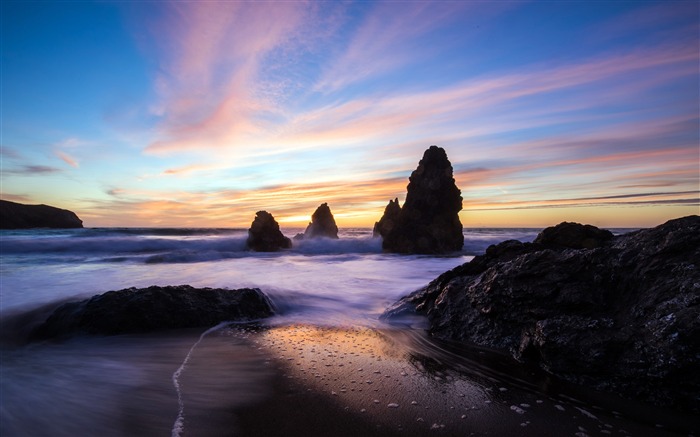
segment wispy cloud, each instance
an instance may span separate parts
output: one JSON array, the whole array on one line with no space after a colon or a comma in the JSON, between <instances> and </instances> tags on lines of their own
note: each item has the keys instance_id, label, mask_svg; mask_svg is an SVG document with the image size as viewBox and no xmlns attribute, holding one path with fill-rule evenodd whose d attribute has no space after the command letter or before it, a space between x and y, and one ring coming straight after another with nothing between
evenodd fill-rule
<instances>
[{"instance_id":1,"label":"wispy cloud","mask_svg":"<svg viewBox=\"0 0 700 437\"><path fill-rule=\"evenodd\" d=\"M261 90L259 80L261 69L276 48L293 43L295 37L307 22L310 8L299 2L280 2L271 7L263 7L259 4L242 2L185 2L171 3L164 21L155 24L163 32L159 37L165 43L159 48L164 61L156 82L160 100L155 112L161 115L160 138L149 145L145 151L155 154L233 147L261 132L258 119L268 111L275 111L270 103L260 96Z\"/></svg>"},{"instance_id":2,"label":"wispy cloud","mask_svg":"<svg viewBox=\"0 0 700 437\"><path fill-rule=\"evenodd\" d=\"M24 165L17 168L9 169L4 169L2 174L15 175L35 175L50 174L59 173L63 171L59 168L43 165Z\"/></svg>"},{"instance_id":3,"label":"wispy cloud","mask_svg":"<svg viewBox=\"0 0 700 437\"><path fill-rule=\"evenodd\" d=\"M700 206L700 191L689 191L691 192L644 193L614 196L589 197L565 199L531 199L526 202L512 201L508 202L488 203L481 205L472 205L472 211L505 211L510 210L533 209L566 208L628 206Z\"/></svg>"},{"instance_id":4,"label":"wispy cloud","mask_svg":"<svg viewBox=\"0 0 700 437\"><path fill-rule=\"evenodd\" d=\"M54 153L62 160L69 165L74 168L79 168L79 162L73 157L66 153L59 150Z\"/></svg>"},{"instance_id":5,"label":"wispy cloud","mask_svg":"<svg viewBox=\"0 0 700 437\"><path fill-rule=\"evenodd\" d=\"M32 197L27 195L22 194L18 194L0 193L0 199L1 199L14 202L23 203L29 203L33 201Z\"/></svg>"},{"instance_id":6,"label":"wispy cloud","mask_svg":"<svg viewBox=\"0 0 700 437\"><path fill-rule=\"evenodd\" d=\"M319 91L327 93L341 90L355 83L363 81L409 65L434 54L441 48L425 43L424 37L432 31L445 27L458 20L463 29L473 28L471 20L465 20L464 11L478 9L479 3L473 2L404 2L398 8L395 2L378 2L369 4L371 9L365 16L363 21L351 38L345 51L336 59L331 61L319 79L315 87Z\"/></svg>"},{"instance_id":7,"label":"wispy cloud","mask_svg":"<svg viewBox=\"0 0 700 437\"><path fill-rule=\"evenodd\" d=\"M14 149L6 146L0 146L0 156L11 159L17 159L21 158L21 154Z\"/></svg>"}]
</instances>

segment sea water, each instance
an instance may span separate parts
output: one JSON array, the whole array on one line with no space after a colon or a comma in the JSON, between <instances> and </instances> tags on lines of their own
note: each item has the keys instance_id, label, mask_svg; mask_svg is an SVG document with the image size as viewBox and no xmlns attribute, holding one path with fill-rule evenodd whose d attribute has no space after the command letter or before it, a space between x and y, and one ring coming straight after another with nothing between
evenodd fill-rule
<instances>
[{"instance_id":1,"label":"sea water","mask_svg":"<svg viewBox=\"0 0 700 437\"><path fill-rule=\"evenodd\" d=\"M484 252L489 245L509 239L532 241L539 231L534 229L465 229L464 251L444 256L383 254L380 239L373 238L369 229L342 229L338 239L296 240L292 249L271 253L250 252L245 248L246 229L161 229L103 228L99 229L0 231L0 320L3 330L0 420L0 436L13 435L144 435L181 434L185 401L181 386L188 383L188 413L194 416L198 410L212 421L215 414L265 398L271 371L266 365L266 358L238 336L202 335L207 329L112 337L77 338L63 342L20 345L13 344L12 338L39 322L60 302L87 298L98 293L122 288L189 284L195 287L239 288L257 287L270 296L279 314L266 323L270 325L302 324L321 327L343 326L379 328L378 315L392 302L425 285L440 274L463 263ZM184 371L186 364L196 370L197 362L206 364L206 371ZM302 229L282 229L290 238Z\"/></svg>"}]
</instances>

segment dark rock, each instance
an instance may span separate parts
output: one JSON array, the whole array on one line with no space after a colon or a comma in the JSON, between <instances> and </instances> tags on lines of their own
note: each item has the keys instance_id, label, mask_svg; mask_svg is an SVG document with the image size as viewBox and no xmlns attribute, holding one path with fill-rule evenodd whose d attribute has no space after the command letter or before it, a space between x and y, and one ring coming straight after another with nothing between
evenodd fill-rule
<instances>
[{"instance_id":1,"label":"dark rock","mask_svg":"<svg viewBox=\"0 0 700 437\"><path fill-rule=\"evenodd\" d=\"M338 239L338 228L330 209L327 203L322 203L312 215L312 220L306 229L303 236L304 239L317 238L323 237L326 238Z\"/></svg>"},{"instance_id":2,"label":"dark rock","mask_svg":"<svg viewBox=\"0 0 700 437\"><path fill-rule=\"evenodd\" d=\"M700 296L700 216L691 216L670 221L655 228L638 231L608 239L604 235L592 249L571 249L558 238L542 233L537 243L504 242L490 247L485 254L438 277L426 287L402 299L384 313L384 319L414 314L427 316L430 333L436 337L455 340L508 352L518 359L535 363L551 373L567 380L656 404L700 412ZM577 245L586 246L582 239L576 236Z\"/></svg>"},{"instance_id":3,"label":"dark rock","mask_svg":"<svg viewBox=\"0 0 700 437\"><path fill-rule=\"evenodd\" d=\"M74 212L46 205L26 205L4 200L0 200L0 229L17 229L40 228L83 228L82 222Z\"/></svg>"},{"instance_id":4,"label":"dark rock","mask_svg":"<svg viewBox=\"0 0 700 437\"><path fill-rule=\"evenodd\" d=\"M563 222L556 226L547 228L540 232L533 242L549 246L553 246L576 249L601 247L604 243L613 238L612 232L600 229L594 226L568 222Z\"/></svg>"},{"instance_id":5,"label":"dark rock","mask_svg":"<svg viewBox=\"0 0 700 437\"><path fill-rule=\"evenodd\" d=\"M265 211L258 211L254 220L248 232L247 247L254 251L269 252L276 251L283 249L291 248L292 244L291 240L283 235L280 230L279 225L271 214Z\"/></svg>"},{"instance_id":6,"label":"dark rock","mask_svg":"<svg viewBox=\"0 0 700 437\"><path fill-rule=\"evenodd\" d=\"M373 237L379 237L387 235L392 231L399 218L401 212L401 208L397 197L393 201L391 199L385 209L384 213L378 222L375 223L373 230Z\"/></svg>"},{"instance_id":7,"label":"dark rock","mask_svg":"<svg viewBox=\"0 0 700 437\"><path fill-rule=\"evenodd\" d=\"M258 289L239 289L235 290L204 288L199 289L185 285L160 287L154 286L143 289L132 288L116 291L110 291L83 301L66 303L57 308L42 325L35 330L32 336L33 340L64 337L75 334L113 335L182 328L209 327L225 321L247 321L271 316L273 312L269 299Z\"/></svg>"},{"instance_id":8,"label":"dark rock","mask_svg":"<svg viewBox=\"0 0 700 437\"><path fill-rule=\"evenodd\" d=\"M462 197L453 177L453 169L444 149L432 145L425 153L418 166L411 174L407 188L407 196L393 227L384 229L380 226L379 231L383 239L383 249L390 252L403 253L420 253L431 254L444 253L461 250L464 242L461 223L458 214L462 207Z\"/></svg>"}]
</instances>

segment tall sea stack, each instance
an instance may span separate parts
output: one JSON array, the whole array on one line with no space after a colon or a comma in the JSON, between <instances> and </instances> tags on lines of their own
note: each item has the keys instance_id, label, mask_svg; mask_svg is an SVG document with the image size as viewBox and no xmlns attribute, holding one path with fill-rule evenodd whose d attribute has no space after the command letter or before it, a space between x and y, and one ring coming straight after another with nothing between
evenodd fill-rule
<instances>
[{"instance_id":1,"label":"tall sea stack","mask_svg":"<svg viewBox=\"0 0 700 437\"><path fill-rule=\"evenodd\" d=\"M377 230L383 238L383 249L389 252L430 254L445 253L461 250L464 242L461 223L458 214L462 207L462 197L453 177L453 169L444 149L433 145L426 150L416 170L410 175L406 199L397 217L386 217L387 211L396 216L397 200L396 206L388 205L385 215L378 223ZM394 226L380 226L390 221Z\"/></svg>"}]
</instances>

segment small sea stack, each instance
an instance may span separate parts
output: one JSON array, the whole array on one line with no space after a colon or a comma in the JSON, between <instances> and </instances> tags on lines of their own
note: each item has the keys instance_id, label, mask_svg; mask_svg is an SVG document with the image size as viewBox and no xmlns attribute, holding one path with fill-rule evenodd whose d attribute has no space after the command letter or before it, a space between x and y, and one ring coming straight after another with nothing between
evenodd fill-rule
<instances>
[{"instance_id":1,"label":"small sea stack","mask_svg":"<svg viewBox=\"0 0 700 437\"><path fill-rule=\"evenodd\" d=\"M333 215L327 203L322 203L315 211L312 216L312 221L310 222L303 235L303 239L324 238L338 239L338 229Z\"/></svg>"},{"instance_id":2,"label":"small sea stack","mask_svg":"<svg viewBox=\"0 0 700 437\"><path fill-rule=\"evenodd\" d=\"M248 238L246 243L248 248L254 251L265 252L272 252L293 247L290 239L284 236L280 230L279 225L271 214L266 211L258 211L254 220L248 232Z\"/></svg>"},{"instance_id":3,"label":"small sea stack","mask_svg":"<svg viewBox=\"0 0 700 437\"><path fill-rule=\"evenodd\" d=\"M379 237L387 235L391 232L398 221L401 212L401 208L397 197L393 200L390 200L386 207L383 215L379 221L375 223L373 230L373 237Z\"/></svg>"},{"instance_id":4,"label":"small sea stack","mask_svg":"<svg viewBox=\"0 0 700 437\"><path fill-rule=\"evenodd\" d=\"M20 229L43 228L56 228L60 229L83 228L83 223L74 212L46 205L28 205L4 200L0 200L0 229Z\"/></svg>"},{"instance_id":5,"label":"small sea stack","mask_svg":"<svg viewBox=\"0 0 700 437\"><path fill-rule=\"evenodd\" d=\"M407 195L403 207L399 208L398 199L388 205L383 216L375 226L376 231L383 237L383 249L388 252L403 253L438 254L462 250L464 240L461 222L458 215L462 208L462 197L453 177L453 169L444 149L434 145L426 150L416 169L411 174L407 188Z\"/></svg>"}]
</instances>

